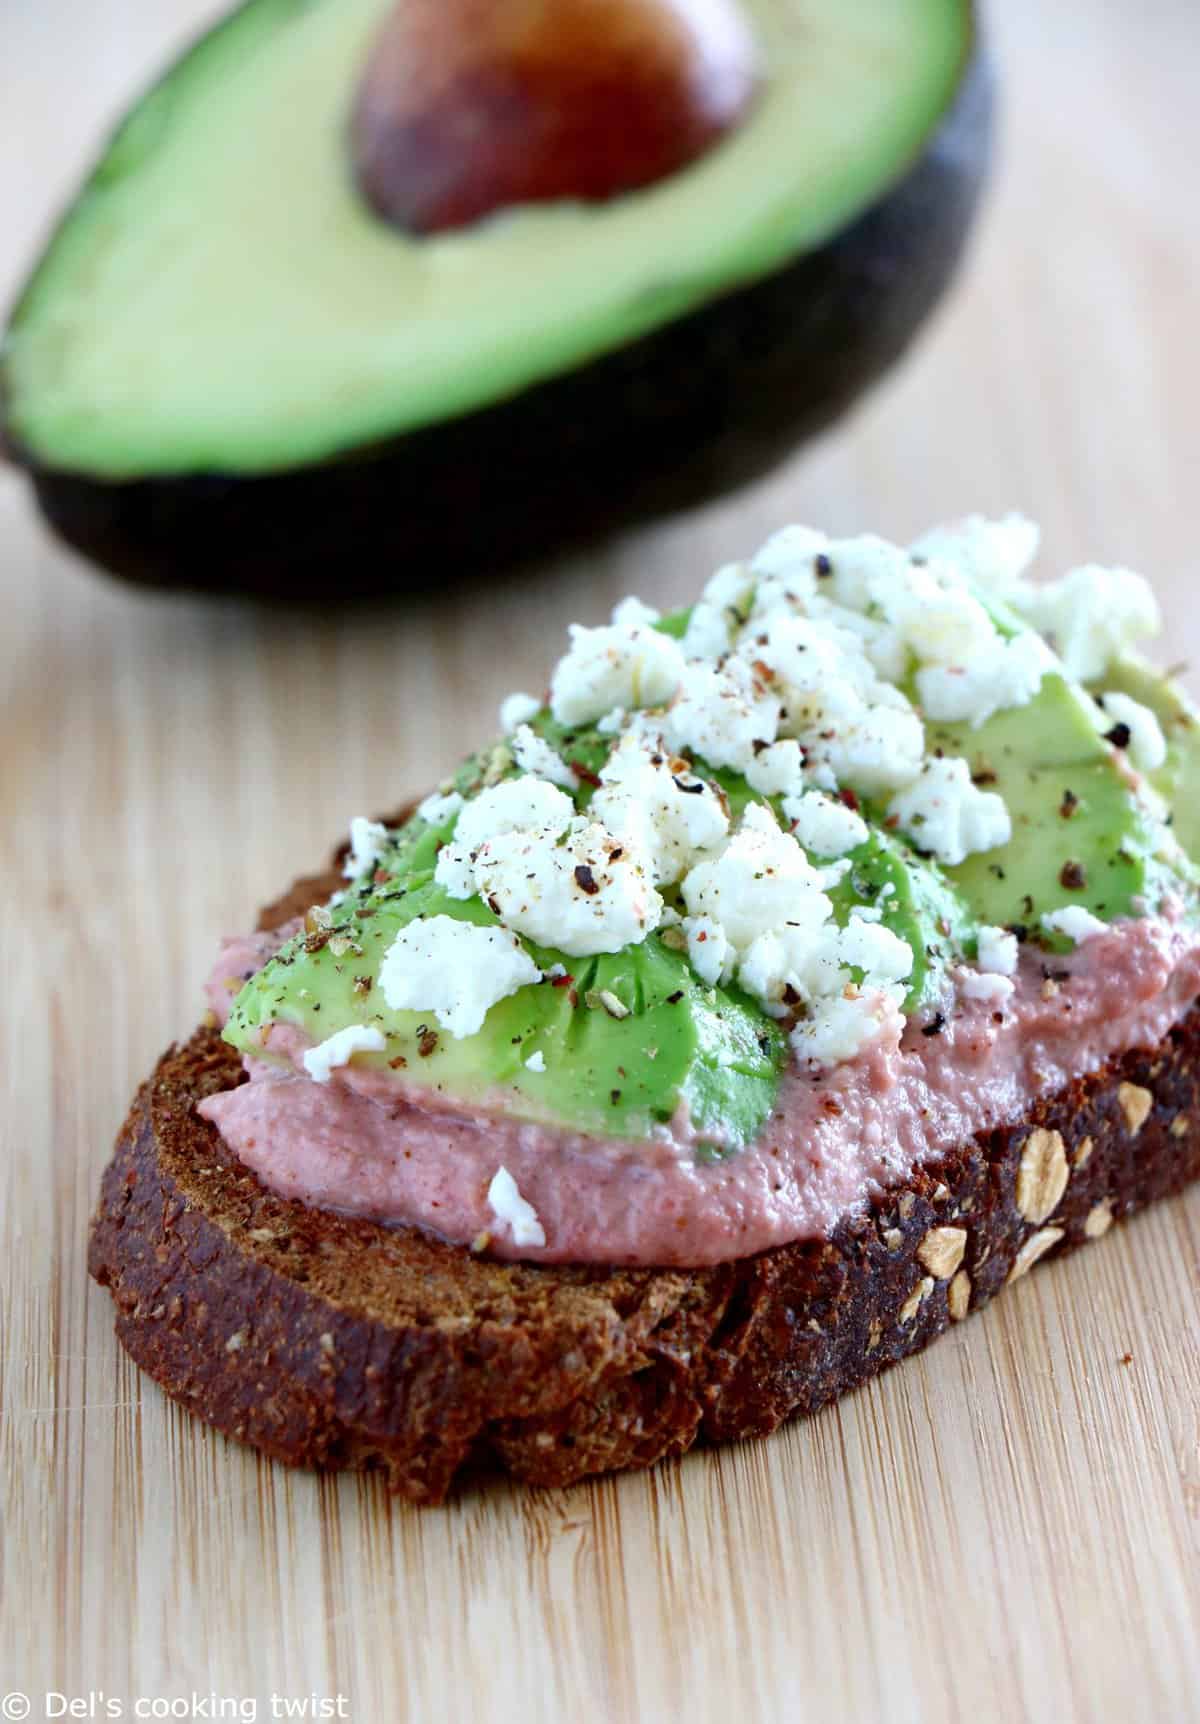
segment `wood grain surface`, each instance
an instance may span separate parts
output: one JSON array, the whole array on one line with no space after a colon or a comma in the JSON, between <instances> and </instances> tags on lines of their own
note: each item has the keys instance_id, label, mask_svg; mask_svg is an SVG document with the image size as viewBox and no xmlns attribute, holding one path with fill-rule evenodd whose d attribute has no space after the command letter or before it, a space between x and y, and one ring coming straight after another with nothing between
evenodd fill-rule
<instances>
[{"instance_id":1,"label":"wood grain surface","mask_svg":"<svg viewBox=\"0 0 1200 1724\"><path fill-rule=\"evenodd\" d=\"M946 513L1022 506L1045 523L1047 560L1126 560L1157 578L1170 622L1164 652L1175 661L1200 650L1198 530L1200 28L1195 0L1000 0L992 28L1008 91L1003 162L982 239L958 297L902 372L836 435L742 498L510 584L451 597L442 584L387 611L345 613L331 568L327 608L302 615L129 592L96 577L46 542L17 477L0 474L0 953L0 1290L2 1330L0 1693L25 1690L39 1719L47 1691L120 1700L216 1695L271 1718L270 1695L327 1698L354 1720L886 1720L1188 1720L1200 1717L1200 1193L1171 1204L1026 1282L927 1354L813 1421L765 1442L562 1493L524 1494L499 1485L424 1514L390 1501L377 1480L290 1475L204 1431L138 1378L112 1341L110 1300L84 1279L84 1234L99 1172L133 1086L166 1041L190 1029L213 942L328 846L354 813L389 805L429 784L489 727L503 692L542 683L570 618L597 619L630 588L664 605L788 518L906 535ZM6 0L0 5L0 290L6 295L120 101L206 13L194 0Z\"/></svg>"}]
</instances>

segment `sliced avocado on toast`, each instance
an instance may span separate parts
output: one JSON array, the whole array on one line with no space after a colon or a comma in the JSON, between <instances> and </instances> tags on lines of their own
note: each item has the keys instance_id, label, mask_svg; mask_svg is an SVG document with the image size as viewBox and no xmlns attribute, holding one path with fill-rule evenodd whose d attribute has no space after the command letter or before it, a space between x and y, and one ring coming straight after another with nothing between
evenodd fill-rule
<instances>
[{"instance_id":1,"label":"sliced avocado on toast","mask_svg":"<svg viewBox=\"0 0 1200 1724\"><path fill-rule=\"evenodd\" d=\"M18 300L0 354L0 433L12 457L28 469L46 518L61 536L105 567L138 580L325 597L334 567L339 590L395 591L459 568L488 568L695 501L753 477L845 408L899 354L943 290L959 257L986 163L991 105L970 0L746 0L745 18L762 69L753 102L700 158L620 196L521 203L445 232L403 231L380 215L357 182L350 153L353 107L390 9L384 0L249 0L189 51L131 111L57 229Z\"/></svg>"}]
</instances>

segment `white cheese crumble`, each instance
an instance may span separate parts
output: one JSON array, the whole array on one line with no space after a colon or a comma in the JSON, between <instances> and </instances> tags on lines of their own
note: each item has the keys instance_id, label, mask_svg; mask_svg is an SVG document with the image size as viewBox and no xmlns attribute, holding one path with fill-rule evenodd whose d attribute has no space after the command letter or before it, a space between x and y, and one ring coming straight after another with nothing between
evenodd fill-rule
<instances>
[{"instance_id":1,"label":"white cheese crumble","mask_svg":"<svg viewBox=\"0 0 1200 1724\"><path fill-rule=\"evenodd\" d=\"M794 739L784 739L758 749L746 768L745 777L750 787L765 796L800 796L804 786L804 756L799 743Z\"/></svg>"},{"instance_id":2,"label":"white cheese crumble","mask_svg":"<svg viewBox=\"0 0 1200 1724\"><path fill-rule=\"evenodd\" d=\"M678 697L665 716L665 728L674 747L688 750L712 766L746 772L763 746L775 741L781 710L781 701L758 680L751 665L733 658L720 668L701 663L688 664L680 676Z\"/></svg>"},{"instance_id":3,"label":"white cheese crumble","mask_svg":"<svg viewBox=\"0 0 1200 1724\"><path fill-rule=\"evenodd\" d=\"M440 825L460 811L464 805L464 798L457 792L452 791L444 793L435 793L425 798L418 806L416 810L417 815L431 825Z\"/></svg>"},{"instance_id":4,"label":"white cheese crumble","mask_svg":"<svg viewBox=\"0 0 1200 1724\"><path fill-rule=\"evenodd\" d=\"M942 722L968 721L976 728L999 711L1027 705L1039 691L1044 675L1058 667L1058 662L1039 634L1027 629L1005 641L998 634L989 650L964 663L930 664L917 671L915 683L925 717Z\"/></svg>"},{"instance_id":5,"label":"white cheese crumble","mask_svg":"<svg viewBox=\"0 0 1200 1724\"><path fill-rule=\"evenodd\" d=\"M734 965L734 956L726 930L709 916L689 916L682 919L682 928L686 938L689 960L696 974L710 987L730 978Z\"/></svg>"},{"instance_id":6,"label":"white cheese crumble","mask_svg":"<svg viewBox=\"0 0 1200 1724\"><path fill-rule=\"evenodd\" d=\"M739 828L716 858L700 861L682 880L683 899L692 916L707 917L722 927L732 947L741 954L762 934L787 924L812 931L822 926L831 912L830 901L823 891L821 879L794 838L781 830L769 809L758 803L747 808Z\"/></svg>"},{"instance_id":7,"label":"white cheese crumble","mask_svg":"<svg viewBox=\"0 0 1200 1724\"><path fill-rule=\"evenodd\" d=\"M788 1040L799 1063L824 1068L830 1067L856 1057L888 1030L898 1041L901 1025L895 1001L887 994L877 993L869 996L839 995L823 1003L821 1009L802 1021L792 1031Z\"/></svg>"},{"instance_id":8,"label":"white cheese crumble","mask_svg":"<svg viewBox=\"0 0 1200 1724\"><path fill-rule=\"evenodd\" d=\"M493 1177L488 1189L488 1203L499 1224L507 1228L514 1244L520 1247L545 1247L546 1236L535 1209L522 1196L516 1182L506 1168L501 1166Z\"/></svg>"},{"instance_id":9,"label":"white cheese crumble","mask_svg":"<svg viewBox=\"0 0 1200 1724\"><path fill-rule=\"evenodd\" d=\"M1078 944L1108 931L1108 925L1081 906L1070 905L1051 912L1044 913L1041 918L1042 927L1052 933L1062 934Z\"/></svg>"},{"instance_id":10,"label":"white cheese crumble","mask_svg":"<svg viewBox=\"0 0 1200 1724\"><path fill-rule=\"evenodd\" d=\"M546 1072L546 1062L543 1050L537 1050L525 1059L524 1063L527 1069L535 1073L540 1074Z\"/></svg>"},{"instance_id":11,"label":"white cheese crumble","mask_svg":"<svg viewBox=\"0 0 1200 1724\"><path fill-rule=\"evenodd\" d=\"M466 803L458 818L451 842L440 849L435 868L435 879L453 898L465 900L476 894L474 858L480 846L491 837L525 828L539 828L555 833L565 830L574 815L574 803L564 791L542 779L527 775L488 787Z\"/></svg>"},{"instance_id":12,"label":"white cheese crumble","mask_svg":"<svg viewBox=\"0 0 1200 1724\"><path fill-rule=\"evenodd\" d=\"M700 854L713 848L723 840L729 828L728 815L712 784L696 776L687 762L670 756L661 745L656 747L635 733L624 735L600 773L601 782L592 798L589 813L617 838L629 845L642 861L653 885L677 882Z\"/></svg>"},{"instance_id":13,"label":"white cheese crumble","mask_svg":"<svg viewBox=\"0 0 1200 1724\"><path fill-rule=\"evenodd\" d=\"M620 601L613 610L611 619L612 625L627 626L654 625L660 620L661 614L658 610L648 605L635 595L629 595Z\"/></svg>"},{"instance_id":14,"label":"white cheese crumble","mask_svg":"<svg viewBox=\"0 0 1200 1724\"><path fill-rule=\"evenodd\" d=\"M683 653L688 660L699 660L718 663L728 654L731 644L731 634L734 623L729 611L703 599L692 607L682 642Z\"/></svg>"},{"instance_id":15,"label":"white cheese crumble","mask_svg":"<svg viewBox=\"0 0 1200 1724\"><path fill-rule=\"evenodd\" d=\"M782 804L784 816L797 840L807 852L824 858L837 859L865 843L870 833L867 824L857 812L822 791L810 790L797 797L786 797Z\"/></svg>"},{"instance_id":16,"label":"white cheese crumble","mask_svg":"<svg viewBox=\"0 0 1200 1724\"><path fill-rule=\"evenodd\" d=\"M974 786L967 762L960 757L928 759L915 783L892 799L888 811L919 849L928 852L947 867L957 865L973 853L990 850L1006 844L1013 834L1009 812L1001 796Z\"/></svg>"},{"instance_id":17,"label":"white cheese crumble","mask_svg":"<svg viewBox=\"0 0 1200 1724\"><path fill-rule=\"evenodd\" d=\"M303 1065L310 1078L321 1084L330 1083L333 1068L345 1066L356 1052L380 1052L386 1047L386 1037L376 1026L349 1025L303 1053Z\"/></svg>"},{"instance_id":18,"label":"white cheese crumble","mask_svg":"<svg viewBox=\"0 0 1200 1724\"><path fill-rule=\"evenodd\" d=\"M929 562L947 565L1002 597L1019 587L1036 557L1040 542L1040 530L1036 524L1018 513L1011 513L998 520L987 519L977 514L956 522L938 526L926 532L911 547L912 554Z\"/></svg>"},{"instance_id":19,"label":"white cheese crumble","mask_svg":"<svg viewBox=\"0 0 1200 1724\"><path fill-rule=\"evenodd\" d=\"M584 818L575 818L562 836L528 828L488 838L480 848L474 864L476 889L506 927L574 956L612 952L640 942L659 925L663 901L654 889L638 856L603 826Z\"/></svg>"},{"instance_id":20,"label":"white cheese crumble","mask_svg":"<svg viewBox=\"0 0 1200 1724\"><path fill-rule=\"evenodd\" d=\"M540 777L567 790L576 790L580 781L577 773L546 740L533 731L529 724L521 724L510 741L514 759L523 772Z\"/></svg>"},{"instance_id":21,"label":"white cheese crumble","mask_svg":"<svg viewBox=\"0 0 1200 1724\"><path fill-rule=\"evenodd\" d=\"M1106 717L1114 724L1124 724L1129 730L1128 752L1133 765L1143 772L1154 772L1164 764L1167 754L1167 744L1157 717L1151 709L1123 693L1116 691L1103 694L1102 703Z\"/></svg>"},{"instance_id":22,"label":"white cheese crumble","mask_svg":"<svg viewBox=\"0 0 1200 1724\"><path fill-rule=\"evenodd\" d=\"M980 928L977 938L977 963L981 971L1010 977L1015 974L1018 966L1019 946L1016 936L1008 930L990 925L985 925Z\"/></svg>"},{"instance_id":23,"label":"white cheese crumble","mask_svg":"<svg viewBox=\"0 0 1200 1724\"><path fill-rule=\"evenodd\" d=\"M417 918L400 930L379 967L379 984L389 1009L430 1012L445 1031L458 1040L480 1030L490 1007L525 986L541 980L541 972L513 933L506 928L478 926L443 915Z\"/></svg>"},{"instance_id":24,"label":"white cheese crumble","mask_svg":"<svg viewBox=\"0 0 1200 1724\"><path fill-rule=\"evenodd\" d=\"M350 824L350 851L343 868L343 876L348 879L356 880L373 870L387 844L387 829L383 824L361 816L353 818Z\"/></svg>"},{"instance_id":25,"label":"white cheese crumble","mask_svg":"<svg viewBox=\"0 0 1200 1724\"><path fill-rule=\"evenodd\" d=\"M1023 615L1051 641L1071 678L1087 683L1102 677L1112 660L1138 639L1156 634L1162 625L1156 597L1144 578L1128 570L1085 565L1050 583L1029 586L1015 603Z\"/></svg>"},{"instance_id":26,"label":"white cheese crumble","mask_svg":"<svg viewBox=\"0 0 1200 1724\"><path fill-rule=\"evenodd\" d=\"M686 661L678 642L655 628L632 624L620 624L594 628L572 625L569 631L571 646L555 668L551 684L550 706L555 720L565 724L585 724L599 718L616 706L628 708L659 705L671 699L683 676Z\"/></svg>"},{"instance_id":27,"label":"white cheese crumble","mask_svg":"<svg viewBox=\"0 0 1200 1724\"><path fill-rule=\"evenodd\" d=\"M987 1002L1004 1003L1013 995L1015 985L1010 977L996 973L989 973L962 967L956 973L961 992L965 998Z\"/></svg>"},{"instance_id":28,"label":"white cheese crumble","mask_svg":"<svg viewBox=\"0 0 1200 1724\"><path fill-rule=\"evenodd\" d=\"M529 722L541 710L541 703L534 697L522 691L516 691L507 696L501 704L499 711L499 722L502 733L506 736L510 735L520 726Z\"/></svg>"}]
</instances>

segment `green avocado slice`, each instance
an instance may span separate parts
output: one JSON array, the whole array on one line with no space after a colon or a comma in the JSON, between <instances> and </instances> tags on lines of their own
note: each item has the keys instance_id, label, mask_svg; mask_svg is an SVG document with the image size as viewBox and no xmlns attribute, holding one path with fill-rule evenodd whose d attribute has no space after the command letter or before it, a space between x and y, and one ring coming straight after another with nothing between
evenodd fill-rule
<instances>
[{"instance_id":1,"label":"green avocado slice","mask_svg":"<svg viewBox=\"0 0 1200 1724\"><path fill-rule=\"evenodd\" d=\"M1158 718L1168 748L1164 766L1149 774L1150 782L1170 806L1172 832L1190 859L1200 863L1200 713L1175 680L1133 653L1119 656L1109 667L1093 693L1121 691L1149 708Z\"/></svg>"},{"instance_id":2,"label":"green avocado slice","mask_svg":"<svg viewBox=\"0 0 1200 1724\"><path fill-rule=\"evenodd\" d=\"M845 6L826 0L744 0L766 69L763 91L746 121L698 163L646 189L605 203L532 205L451 233L413 239L378 221L356 190L347 155L348 114L375 34L393 0L248 0L181 59L130 112L52 240L13 314L0 374L8 440L35 466L116 481L155 475L278 473L474 413L609 354L815 251L900 182L951 105L974 45L969 0L880 0ZM942 195L957 204L949 164Z\"/></svg>"},{"instance_id":3,"label":"green avocado slice","mask_svg":"<svg viewBox=\"0 0 1200 1724\"><path fill-rule=\"evenodd\" d=\"M692 1127L719 1154L741 1147L756 1136L774 1105L786 1044L779 1028L736 990L705 988L684 956L654 936L622 953L578 960L546 948L528 947L544 972L560 965L564 973L527 987L494 1005L477 1035L458 1040L439 1030L428 1014L390 1009L374 985L380 964L400 928L419 916L443 915L484 926L498 921L483 902L455 900L401 861L382 887L337 910L331 929L295 937L241 990L226 1028L226 1039L243 1052L264 1058L262 1027L277 1022L294 1024L316 1042L351 1024L375 1024L388 1038L384 1053L357 1056L358 1063L397 1071L403 1079L468 1104L500 1099L519 1116L624 1139L644 1139L685 1107ZM415 848L432 839L426 827Z\"/></svg>"},{"instance_id":4,"label":"green avocado slice","mask_svg":"<svg viewBox=\"0 0 1200 1724\"><path fill-rule=\"evenodd\" d=\"M968 759L976 782L1000 794L1009 808L1014 834L1005 846L969 857L946 873L980 922L1023 928L1040 936L1042 915L1075 904L1108 921L1157 906L1167 888L1177 889L1188 868L1167 831L1125 777L1115 751L1097 728L1095 710L1079 686L1051 673L1028 705L1000 712L978 727L961 724L927 725L926 747Z\"/></svg>"}]
</instances>

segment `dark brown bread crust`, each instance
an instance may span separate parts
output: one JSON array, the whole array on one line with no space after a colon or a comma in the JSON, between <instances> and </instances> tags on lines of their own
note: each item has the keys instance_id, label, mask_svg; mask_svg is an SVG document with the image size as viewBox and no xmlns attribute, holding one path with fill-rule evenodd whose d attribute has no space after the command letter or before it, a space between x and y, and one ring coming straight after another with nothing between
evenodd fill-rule
<instances>
[{"instance_id":1,"label":"dark brown bread crust","mask_svg":"<svg viewBox=\"0 0 1200 1724\"><path fill-rule=\"evenodd\" d=\"M1200 1176L1200 1005L1156 1049L1132 1052L1046 1100L1020 1127L985 1134L843 1221L829 1240L796 1243L720 1267L689 1271L540 1267L494 1263L420 1233L332 1215L275 1197L228 1153L214 1129L194 1114L197 1100L240 1080L238 1057L209 1029L168 1052L136 1098L104 1178L90 1245L89 1270L115 1296L117 1335L128 1352L167 1392L218 1428L292 1464L385 1465L395 1488L414 1501L440 1502L462 1468L496 1463L531 1484L564 1485L592 1473L648 1465L697 1443L765 1435L786 1419L811 1412L924 1346L1047 1254L1070 1249ZM300 882L262 918L271 926L334 889L333 875Z\"/></svg>"}]
</instances>

